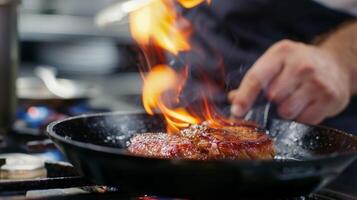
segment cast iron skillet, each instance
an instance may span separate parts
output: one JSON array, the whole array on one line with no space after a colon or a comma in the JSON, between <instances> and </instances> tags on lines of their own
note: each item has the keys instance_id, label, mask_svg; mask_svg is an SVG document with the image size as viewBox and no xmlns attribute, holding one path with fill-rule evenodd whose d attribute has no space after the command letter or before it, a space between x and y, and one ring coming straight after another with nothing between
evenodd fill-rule
<instances>
[{"instance_id":1,"label":"cast iron skillet","mask_svg":"<svg viewBox=\"0 0 357 200\"><path fill-rule=\"evenodd\" d=\"M242 197L246 196L255 197L289 197L303 195L317 190L324 186L344 170L356 158L357 142L356 137L334 129L304 125L294 122L274 119L270 122L269 135L273 138L279 159L271 161L240 161L232 160L198 161L159 159L135 156L129 154L126 149L127 142L135 133L154 132L165 130L162 115L151 116L138 113L109 113L107 114L84 115L52 123L47 129L50 137L63 152L82 175L100 185L118 186L121 190L132 194L143 195L143 194L191 198L205 198Z\"/></svg>"}]
</instances>

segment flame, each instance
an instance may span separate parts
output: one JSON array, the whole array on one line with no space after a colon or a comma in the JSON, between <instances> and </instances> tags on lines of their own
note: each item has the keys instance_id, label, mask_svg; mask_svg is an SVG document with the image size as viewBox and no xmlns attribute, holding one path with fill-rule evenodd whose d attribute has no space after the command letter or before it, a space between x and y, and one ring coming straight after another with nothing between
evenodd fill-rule
<instances>
[{"instance_id":1,"label":"flame","mask_svg":"<svg viewBox=\"0 0 357 200\"><path fill-rule=\"evenodd\" d=\"M185 21L185 19L179 17L174 8L174 2L170 0L152 0L152 2L142 8L137 10L130 14L130 30L133 37L139 44L149 44L151 41L162 48L176 55L181 51L186 51L190 49L190 46L188 42L189 31L184 31L180 30L176 27L178 21Z\"/></svg>"},{"instance_id":2,"label":"flame","mask_svg":"<svg viewBox=\"0 0 357 200\"><path fill-rule=\"evenodd\" d=\"M187 8L191 8L195 7L200 4L204 2L205 1L210 4L211 2L211 0L178 0L178 1L183 7Z\"/></svg>"},{"instance_id":3,"label":"flame","mask_svg":"<svg viewBox=\"0 0 357 200\"><path fill-rule=\"evenodd\" d=\"M161 51L169 52L175 56L182 52L189 52L191 48L189 41L192 30L190 22L176 11L176 3L187 9L193 8L204 2L210 3L212 0L152 0L150 3L135 11L130 14L130 30L134 39L143 49L149 65L149 72L146 74L142 72L144 82L142 99L144 108L148 114L153 115L158 111L164 115L167 123L167 131L170 133L176 133L181 129L187 127L192 124L197 124L206 121L212 122L213 125L219 126L223 118L217 114L213 106L208 100L206 94L202 94L202 99L204 99L202 113L194 113L192 109L186 108L180 106L180 95L187 79L187 66L184 70L178 71L173 70L169 65L163 64L167 62L160 56L160 64L151 66L154 59L149 56L156 56L157 52L145 47L148 45L153 45L159 47Z\"/></svg>"},{"instance_id":4,"label":"flame","mask_svg":"<svg viewBox=\"0 0 357 200\"><path fill-rule=\"evenodd\" d=\"M144 77L143 97L143 101L144 107L147 112L152 115L155 113L155 108L162 112L165 118L168 123L168 132L172 133L176 132L181 128L187 127L191 124L195 124L199 123L199 119L197 119L190 115L186 109L182 108L170 108L164 103L168 101L173 102L178 101L178 97L184 84L186 74L180 76L172 69L166 65L158 65L153 67L149 73L149 74ZM164 96L166 92L173 92L170 94L170 98Z\"/></svg>"}]
</instances>

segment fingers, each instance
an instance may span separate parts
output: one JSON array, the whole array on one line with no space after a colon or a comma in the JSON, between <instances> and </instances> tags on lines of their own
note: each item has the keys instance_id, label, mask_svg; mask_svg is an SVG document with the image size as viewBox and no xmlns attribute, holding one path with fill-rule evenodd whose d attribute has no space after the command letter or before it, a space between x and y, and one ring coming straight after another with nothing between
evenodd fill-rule
<instances>
[{"instance_id":1,"label":"fingers","mask_svg":"<svg viewBox=\"0 0 357 200\"><path fill-rule=\"evenodd\" d=\"M298 87L300 87L303 81L303 76L298 73L296 69L299 61L297 61L295 56L294 58L287 58L284 65L283 70L278 76L274 78L274 79L269 86L269 88L267 94L269 100L278 104L282 102L282 101L286 99L296 91Z\"/></svg>"},{"instance_id":2,"label":"fingers","mask_svg":"<svg viewBox=\"0 0 357 200\"><path fill-rule=\"evenodd\" d=\"M288 46L290 46L292 42L286 41L282 41L273 46L261 57L260 57L244 77L238 89L231 92L228 96L230 101L232 102L231 113L237 116L241 116L245 114L250 108L255 101L261 90L266 89L269 84L281 71L284 65L285 54L288 50Z\"/></svg>"},{"instance_id":3,"label":"fingers","mask_svg":"<svg viewBox=\"0 0 357 200\"><path fill-rule=\"evenodd\" d=\"M277 104L279 115L283 118L311 124L315 124L319 123L326 118L333 116L341 112L347 105L351 97L350 88L349 72L339 66L335 58L318 47L289 41L283 41L276 44L272 47L260 58L257 61L247 73L243 79L239 88L233 91L229 94L229 98L232 103L232 114L238 116L243 116L250 108L262 90L267 90L268 99Z\"/></svg>"},{"instance_id":4,"label":"fingers","mask_svg":"<svg viewBox=\"0 0 357 200\"><path fill-rule=\"evenodd\" d=\"M304 84L301 86L294 92L288 97L279 104L278 109L278 114L282 117L286 119L292 120L299 116L302 111L310 104L314 97L315 96L310 93L314 90L313 89L310 84Z\"/></svg>"},{"instance_id":5,"label":"fingers","mask_svg":"<svg viewBox=\"0 0 357 200\"><path fill-rule=\"evenodd\" d=\"M326 113L325 106L321 106L321 103L319 102L315 102L310 105L297 117L297 121L309 124L314 125L318 124L323 121L323 120L326 116Z\"/></svg>"}]
</instances>

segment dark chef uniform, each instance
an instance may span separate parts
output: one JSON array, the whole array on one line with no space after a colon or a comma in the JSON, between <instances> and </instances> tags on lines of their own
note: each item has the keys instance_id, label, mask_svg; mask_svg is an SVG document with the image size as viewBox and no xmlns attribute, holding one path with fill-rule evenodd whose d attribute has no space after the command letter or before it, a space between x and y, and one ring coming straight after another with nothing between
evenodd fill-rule
<instances>
[{"instance_id":1,"label":"dark chef uniform","mask_svg":"<svg viewBox=\"0 0 357 200\"><path fill-rule=\"evenodd\" d=\"M333 10L311 0L213 0L211 6L201 6L195 9L189 11L185 14L194 24L194 33L193 40L194 48L198 53L191 55L190 61L194 62L192 66L205 65L196 72L196 74L201 74L203 69L211 72L211 79L218 78L220 65L224 62L226 91L237 87L244 74L255 61L260 56L273 44L278 41L284 39L289 39L309 43L313 42L316 37L324 34L336 28L344 22L354 19L354 17L346 13ZM357 124L352 121L357 119L357 100L352 100L350 107L336 118L325 121L327 125L353 133L357 133Z\"/></svg>"},{"instance_id":2,"label":"dark chef uniform","mask_svg":"<svg viewBox=\"0 0 357 200\"><path fill-rule=\"evenodd\" d=\"M220 75L219 70L217 66L222 65L222 59L226 72L225 83L228 88L225 92L238 86L240 81L244 74L260 55L261 55L273 44L282 39L289 39L303 42L310 43L318 36L328 32L336 28L344 22L354 19L354 17L346 13L331 9L311 0L213 0L211 6L200 6L184 14L194 23L193 51L198 51L190 59L194 66L201 65L205 66L196 72L193 70L192 74L198 74L199 79L203 69L210 71L213 79ZM343 113L336 117L325 121L325 125L333 127L357 134L357 99L353 99L349 107ZM343 184L348 186L340 187L338 180L335 184L337 188L357 187L357 176L355 170L357 164L347 170L347 175L342 179ZM350 176L351 182L347 179L345 178Z\"/></svg>"}]
</instances>

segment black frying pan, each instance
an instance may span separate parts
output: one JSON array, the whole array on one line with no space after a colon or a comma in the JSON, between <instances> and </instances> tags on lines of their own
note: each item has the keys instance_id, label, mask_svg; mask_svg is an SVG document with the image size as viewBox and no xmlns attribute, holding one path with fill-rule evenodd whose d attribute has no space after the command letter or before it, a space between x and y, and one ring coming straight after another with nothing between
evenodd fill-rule
<instances>
[{"instance_id":1,"label":"black frying pan","mask_svg":"<svg viewBox=\"0 0 357 200\"><path fill-rule=\"evenodd\" d=\"M53 123L48 128L48 133L50 137L66 155L71 163L78 169L80 173L97 184L117 186L123 191L139 195L145 194L195 198L214 198L251 196L260 197L289 197L303 195L317 190L324 186L344 170L356 158L357 141L356 137L331 128L308 126L294 122L275 119L270 122L269 135L274 139L278 157L283 158L271 161L249 161L227 160L205 161L175 160L149 158L130 155L126 149L126 143L135 133L152 132L164 130L164 123L161 115L152 116L136 113L111 113L82 116L76 117Z\"/></svg>"}]
</instances>

